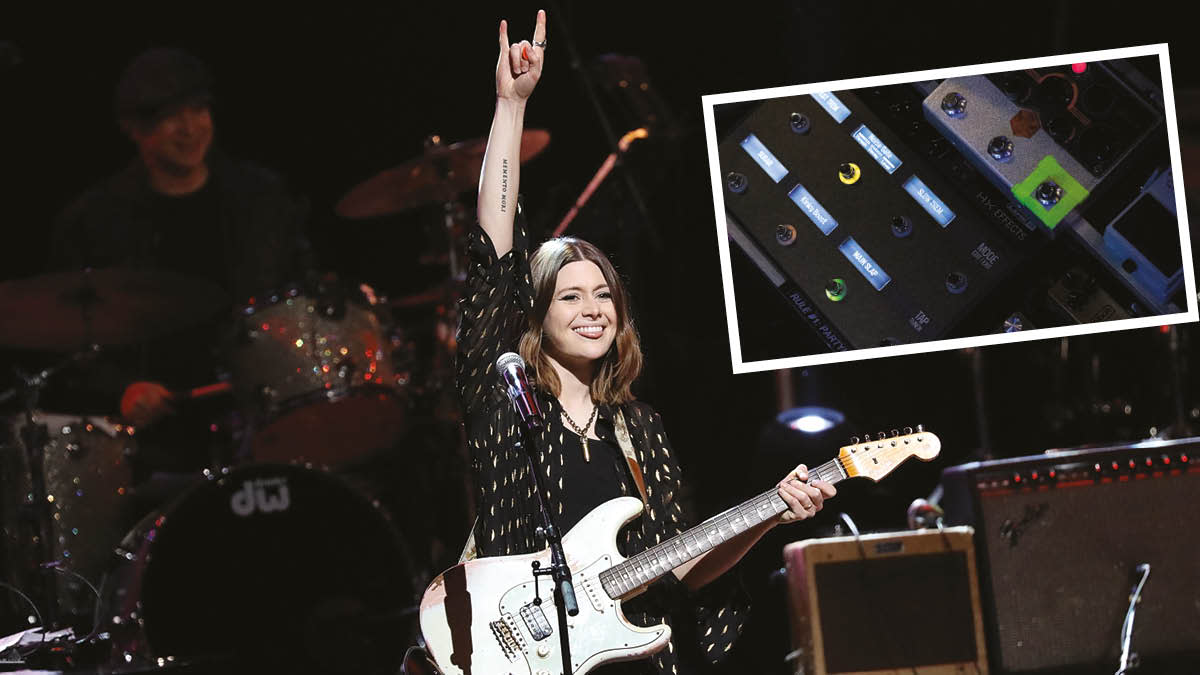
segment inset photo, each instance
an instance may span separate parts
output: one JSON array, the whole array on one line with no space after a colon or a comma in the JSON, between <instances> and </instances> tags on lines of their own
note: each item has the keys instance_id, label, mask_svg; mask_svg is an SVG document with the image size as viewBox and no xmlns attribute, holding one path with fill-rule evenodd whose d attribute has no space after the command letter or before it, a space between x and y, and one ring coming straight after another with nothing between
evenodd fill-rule
<instances>
[{"instance_id":1,"label":"inset photo","mask_svg":"<svg viewBox=\"0 0 1200 675\"><path fill-rule=\"evenodd\" d=\"M1197 317L1180 148L1166 44L708 96L703 102L734 372L745 372L1190 321Z\"/></svg>"}]
</instances>

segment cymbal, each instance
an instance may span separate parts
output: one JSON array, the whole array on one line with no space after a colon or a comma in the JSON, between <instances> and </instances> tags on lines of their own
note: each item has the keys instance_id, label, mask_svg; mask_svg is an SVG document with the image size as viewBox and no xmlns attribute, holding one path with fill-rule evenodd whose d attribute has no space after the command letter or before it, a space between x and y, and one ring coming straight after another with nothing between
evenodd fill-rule
<instances>
[{"instance_id":1,"label":"cymbal","mask_svg":"<svg viewBox=\"0 0 1200 675\"><path fill-rule=\"evenodd\" d=\"M435 145L423 155L380 173L359 184L349 191L335 207L335 212L344 218L359 219L395 214L424 204L451 201L460 194L477 188L487 142L485 138L457 142L449 146ZM531 128L522 133L520 162L527 162L542 152L550 142L549 131Z\"/></svg>"},{"instance_id":2,"label":"cymbal","mask_svg":"<svg viewBox=\"0 0 1200 675\"><path fill-rule=\"evenodd\" d=\"M419 292L396 298L392 298L387 302L393 309L400 309L423 308L452 303L460 296L465 285L462 281L449 280Z\"/></svg>"},{"instance_id":3,"label":"cymbal","mask_svg":"<svg viewBox=\"0 0 1200 675\"><path fill-rule=\"evenodd\" d=\"M206 319L228 302L220 288L209 282L164 271L121 268L52 273L0 283L0 346L14 348L71 351L93 343L108 346L126 345L162 336Z\"/></svg>"}]
</instances>

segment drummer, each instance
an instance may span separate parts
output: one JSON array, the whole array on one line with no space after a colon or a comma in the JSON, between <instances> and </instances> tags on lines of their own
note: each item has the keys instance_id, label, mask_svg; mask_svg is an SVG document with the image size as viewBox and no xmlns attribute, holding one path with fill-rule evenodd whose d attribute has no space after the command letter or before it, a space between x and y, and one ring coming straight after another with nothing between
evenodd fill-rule
<instances>
[{"instance_id":1,"label":"drummer","mask_svg":"<svg viewBox=\"0 0 1200 675\"><path fill-rule=\"evenodd\" d=\"M126 68L115 90L115 108L117 123L136 148L137 156L126 168L89 189L62 212L55 226L51 266L63 270L112 267L163 269L209 281L221 288L231 303L302 278L312 265L303 229L308 203L288 192L279 176L267 170L232 158L213 148L214 132L212 81L207 67L194 56L176 49L152 49L141 54ZM210 411L190 424L181 422L183 405L173 400L171 391L214 382L216 341L214 320L103 362L105 366L88 372L81 383L104 409L119 409L123 418L139 427L142 454L152 457L150 469L192 470L211 463L211 448L196 448L196 425L211 426ZM165 448L148 448L143 429L178 427L163 434ZM182 298L178 312L193 311Z\"/></svg>"}]
</instances>

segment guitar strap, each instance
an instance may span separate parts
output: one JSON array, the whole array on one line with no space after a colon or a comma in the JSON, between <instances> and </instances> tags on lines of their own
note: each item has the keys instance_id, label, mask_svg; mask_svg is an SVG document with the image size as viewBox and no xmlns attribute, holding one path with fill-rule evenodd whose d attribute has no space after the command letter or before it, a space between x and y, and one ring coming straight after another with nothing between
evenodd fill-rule
<instances>
[{"instance_id":1,"label":"guitar strap","mask_svg":"<svg viewBox=\"0 0 1200 675\"><path fill-rule=\"evenodd\" d=\"M648 499L643 474L637 460L624 415L621 409L617 408L614 417L614 425L616 436L632 476L640 494L644 507L648 509Z\"/></svg>"},{"instance_id":2,"label":"guitar strap","mask_svg":"<svg viewBox=\"0 0 1200 675\"><path fill-rule=\"evenodd\" d=\"M628 467L640 494L644 507L648 509L648 498L643 473L637 460L632 441L623 412L620 408L616 408L614 416L614 428L618 443L626 460ZM459 564L474 559L478 556L475 540L475 530L480 518L477 516L459 559Z\"/></svg>"}]
</instances>

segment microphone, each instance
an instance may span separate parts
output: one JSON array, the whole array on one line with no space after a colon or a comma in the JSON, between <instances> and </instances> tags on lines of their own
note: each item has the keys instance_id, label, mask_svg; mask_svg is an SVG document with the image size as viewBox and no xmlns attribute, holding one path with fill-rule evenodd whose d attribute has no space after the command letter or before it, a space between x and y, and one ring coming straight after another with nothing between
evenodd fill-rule
<instances>
[{"instance_id":1,"label":"microphone","mask_svg":"<svg viewBox=\"0 0 1200 675\"><path fill-rule=\"evenodd\" d=\"M495 365L498 373L507 388L507 395L527 428L532 429L541 429L543 425L543 417L532 389L529 384L525 372L525 363L519 354L512 352L506 352L498 358Z\"/></svg>"}]
</instances>

